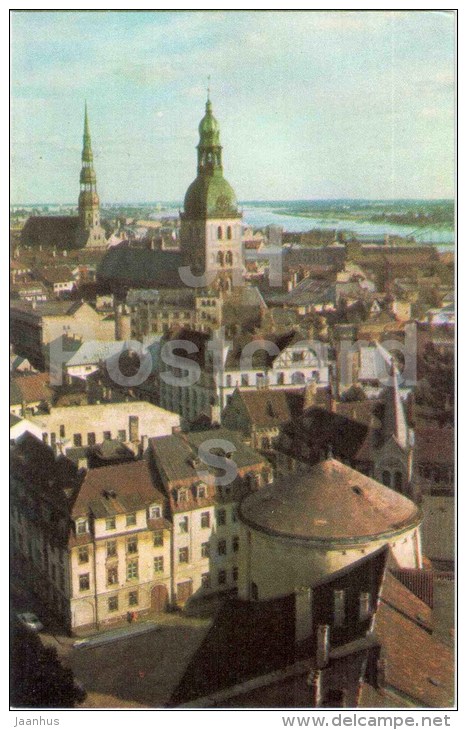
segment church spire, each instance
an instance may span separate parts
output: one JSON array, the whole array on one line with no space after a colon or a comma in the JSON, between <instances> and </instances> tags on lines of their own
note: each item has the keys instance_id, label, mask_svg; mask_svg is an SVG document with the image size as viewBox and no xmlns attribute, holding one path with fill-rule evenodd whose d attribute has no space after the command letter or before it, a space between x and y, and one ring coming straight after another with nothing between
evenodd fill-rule
<instances>
[{"instance_id":1,"label":"church spire","mask_svg":"<svg viewBox=\"0 0 467 730\"><path fill-rule=\"evenodd\" d=\"M91 139L88 114L87 103L85 103L84 120L83 145L82 154L82 165L80 175L80 193L78 206L79 210L80 228L85 231L100 224L99 200L96 183L96 174L93 165L93 154L91 144Z\"/></svg>"},{"instance_id":2,"label":"church spire","mask_svg":"<svg viewBox=\"0 0 467 730\"><path fill-rule=\"evenodd\" d=\"M409 444L409 436L407 423L404 408L399 390L399 385L398 380L400 376L398 369L393 358L390 371L391 382L386 389L384 397L385 402L384 423L383 431L385 440L393 436L400 447L407 450Z\"/></svg>"}]
</instances>

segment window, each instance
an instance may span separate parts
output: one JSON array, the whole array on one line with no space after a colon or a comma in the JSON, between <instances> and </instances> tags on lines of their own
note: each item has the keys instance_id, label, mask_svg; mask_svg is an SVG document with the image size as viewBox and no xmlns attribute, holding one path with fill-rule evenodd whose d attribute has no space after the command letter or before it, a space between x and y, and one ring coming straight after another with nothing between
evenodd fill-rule
<instances>
[{"instance_id":1,"label":"window","mask_svg":"<svg viewBox=\"0 0 467 730\"><path fill-rule=\"evenodd\" d=\"M130 554L136 554L138 551L138 541L137 537L132 537L127 540L127 553Z\"/></svg>"},{"instance_id":2,"label":"window","mask_svg":"<svg viewBox=\"0 0 467 730\"><path fill-rule=\"evenodd\" d=\"M163 532L162 531L158 531L154 533L153 543L154 547L162 547L164 544Z\"/></svg>"},{"instance_id":3,"label":"window","mask_svg":"<svg viewBox=\"0 0 467 730\"><path fill-rule=\"evenodd\" d=\"M230 240L232 239L232 228L233 227L229 226L227 228L227 239Z\"/></svg>"},{"instance_id":4,"label":"window","mask_svg":"<svg viewBox=\"0 0 467 730\"><path fill-rule=\"evenodd\" d=\"M218 573L218 584L220 585L224 585L226 582L226 571L224 570L220 570Z\"/></svg>"},{"instance_id":5,"label":"window","mask_svg":"<svg viewBox=\"0 0 467 730\"><path fill-rule=\"evenodd\" d=\"M210 526L210 512L203 512L201 515L201 528L209 528Z\"/></svg>"},{"instance_id":6,"label":"window","mask_svg":"<svg viewBox=\"0 0 467 730\"><path fill-rule=\"evenodd\" d=\"M343 625L345 620L345 590L334 590L333 594L334 596L334 626L339 627Z\"/></svg>"},{"instance_id":7,"label":"window","mask_svg":"<svg viewBox=\"0 0 467 730\"><path fill-rule=\"evenodd\" d=\"M382 481L384 485L390 487L391 485L391 475L389 471L385 470L382 474Z\"/></svg>"},{"instance_id":8,"label":"window","mask_svg":"<svg viewBox=\"0 0 467 730\"><path fill-rule=\"evenodd\" d=\"M103 434L103 440L111 440L111 432L109 431L104 431Z\"/></svg>"},{"instance_id":9,"label":"window","mask_svg":"<svg viewBox=\"0 0 467 730\"><path fill-rule=\"evenodd\" d=\"M51 445L53 448L56 444L56 435L55 433L51 433Z\"/></svg>"},{"instance_id":10,"label":"window","mask_svg":"<svg viewBox=\"0 0 467 730\"><path fill-rule=\"evenodd\" d=\"M109 558L116 557L117 553L117 544L115 540L107 542L106 546L106 550L107 558Z\"/></svg>"},{"instance_id":11,"label":"window","mask_svg":"<svg viewBox=\"0 0 467 730\"><path fill-rule=\"evenodd\" d=\"M81 434L77 433L73 435L73 443L75 447L81 447L82 445L82 438Z\"/></svg>"},{"instance_id":12,"label":"window","mask_svg":"<svg viewBox=\"0 0 467 730\"><path fill-rule=\"evenodd\" d=\"M107 569L107 585L113 585L118 584L118 567L116 566L112 566Z\"/></svg>"},{"instance_id":13,"label":"window","mask_svg":"<svg viewBox=\"0 0 467 730\"><path fill-rule=\"evenodd\" d=\"M117 611L118 609L118 596L113 596L108 599L108 611L110 612Z\"/></svg>"},{"instance_id":14,"label":"window","mask_svg":"<svg viewBox=\"0 0 467 730\"><path fill-rule=\"evenodd\" d=\"M226 540L223 539L218 541L218 554L221 555L226 555L227 551L226 544Z\"/></svg>"},{"instance_id":15,"label":"window","mask_svg":"<svg viewBox=\"0 0 467 730\"><path fill-rule=\"evenodd\" d=\"M202 499L206 497L206 486L202 485L199 485L197 489L197 497L200 499Z\"/></svg>"},{"instance_id":16,"label":"window","mask_svg":"<svg viewBox=\"0 0 467 730\"><path fill-rule=\"evenodd\" d=\"M279 372L277 375L277 384L280 385L284 384L284 374L283 372Z\"/></svg>"},{"instance_id":17,"label":"window","mask_svg":"<svg viewBox=\"0 0 467 730\"><path fill-rule=\"evenodd\" d=\"M116 528L116 517L106 518L106 530L115 530Z\"/></svg>"},{"instance_id":18,"label":"window","mask_svg":"<svg viewBox=\"0 0 467 730\"><path fill-rule=\"evenodd\" d=\"M153 519L157 519L161 517L162 515L162 511L160 506L158 505L151 505L150 510L150 518Z\"/></svg>"},{"instance_id":19,"label":"window","mask_svg":"<svg viewBox=\"0 0 467 730\"><path fill-rule=\"evenodd\" d=\"M241 386L248 386L249 384L249 379L248 374L242 374L241 377Z\"/></svg>"},{"instance_id":20,"label":"window","mask_svg":"<svg viewBox=\"0 0 467 730\"><path fill-rule=\"evenodd\" d=\"M96 436L94 432L89 432L87 435L87 442L88 446L94 446L96 443Z\"/></svg>"},{"instance_id":21,"label":"window","mask_svg":"<svg viewBox=\"0 0 467 730\"><path fill-rule=\"evenodd\" d=\"M128 526L132 526L136 525L136 513L131 513L126 515L126 525Z\"/></svg>"},{"instance_id":22,"label":"window","mask_svg":"<svg viewBox=\"0 0 467 730\"><path fill-rule=\"evenodd\" d=\"M138 560L133 559L135 560L130 560L127 564L127 580L138 578Z\"/></svg>"},{"instance_id":23,"label":"window","mask_svg":"<svg viewBox=\"0 0 467 730\"><path fill-rule=\"evenodd\" d=\"M179 548L179 563L188 563L189 561L189 551L187 547L183 547L185 548Z\"/></svg>"},{"instance_id":24,"label":"window","mask_svg":"<svg viewBox=\"0 0 467 730\"><path fill-rule=\"evenodd\" d=\"M163 573L164 571L164 559L162 555L160 555L156 558L154 558L154 572L157 573Z\"/></svg>"},{"instance_id":25,"label":"window","mask_svg":"<svg viewBox=\"0 0 467 730\"><path fill-rule=\"evenodd\" d=\"M80 519L76 521L76 533L79 534L84 534L88 532L88 521L85 519Z\"/></svg>"},{"instance_id":26,"label":"window","mask_svg":"<svg viewBox=\"0 0 467 730\"><path fill-rule=\"evenodd\" d=\"M210 574L208 573L203 573L201 576L201 584L202 588L207 589L210 587Z\"/></svg>"},{"instance_id":27,"label":"window","mask_svg":"<svg viewBox=\"0 0 467 730\"><path fill-rule=\"evenodd\" d=\"M134 606L138 605L139 601L138 595L138 591L130 591L128 595L128 605L130 606Z\"/></svg>"},{"instance_id":28,"label":"window","mask_svg":"<svg viewBox=\"0 0 467 730\"><path fill-rule=\"evenodd\" d=\"M294 384L305 384L305 377L303 373L301 372L294 372L292 375L291 379L291 383Z\"/></svg>"},{"instance_id":29,"label":"window","mask_svg":"<svg viewBox=\"0 0 467 730\"><path fill-rule=\"evenodd\" d=\"M239 548L239 538L238 536L234 536L232 539L232 548L233 552L238 552Z\"/></svg>"},{"instance_id":30,"label":"window","mask_svg":"<svg viewBox=\"0 0 467 730\"><path fill-rule=\"evenodd\" d=\"M123 442L126 441L126 430L122 429L124 430L118 430L118 437L117 435L118 440Z\"/></svg>"},{"instance_id":31,"label":"window","mask_svg":"<svg viewBox=\"0 0 467 730\"><path fill-rule=\"evenodd\" d=\"M47 444L48 442L48 435L45 431L43 434L42 432L42 439L43 443Z\"/></svg>"},{"instance_id":32,"label":"window","mask_svg":"<svg viewBox=\"0 0 467 730\"><path fill-rule=\"evenodd\" d=\"M201 544L201 557L206 558L208 558L210 553L210 547L208 542L205 542Z\"/></svg>"},{"instance_id":33,"label":"window","mask_svg":"<svg viewBox=\"0 0 467 730\"><path fill-rule=\"evenodd\" d=\"M65 426L60 424L59 431L60 438L65 438Z\"/></svg>"},{"instance_id":34,"label":"window","mask_svg":"<svg viewBox=\"0 0 467 730\"><path fill-rule=\"evenodd\" d=\"M218 226L217 231L217 236L218 240L222 240L223 235L222 228L221 226Z\"/></svg>"},{"instance_id":35,"label":"window","mask_svg":"<svg viewBox=\"0 0 467 730\"><path fill-rule=\"evenodd\" d=\"M85 573L87 574L83 574L79 575L79 589L80 591L84 591L89 590L90 586L90 580L89 573Z\"/></svg>"},{"instance_id":36,"label":"window","mask_svg":"<svg viewBox=\"0 0 467 730\"><path fill-rule=\"evenodd\" d=\"M238 567L234 566L232 570L232 578L233 582L237 582L238 580Z\"/></svg>"},{"instance_id":37,"label":"window","mask_svg":"<svg viewBox=\"0 0 467 730\"><path fill-rule=\"evenodd\" d=\"M179 521L179 529L181 533L187 533L189 524L187 515Z\"/></svg>"},{"instance_id":38,"label":"window","mask_svg":"<svg viewBox=\"0 0 467 730\"><path fill-rule=\"evenodd\" d=\"M259 596L258 587L256 583L252 582L250 588L250 595L252 600L258 600Z\"/></svg>"},{"instance_id":39,"label":"window","mask_svg":"<svg viewBox=\"0 0 467 730\"><path fill-rule=\"evenodd\" d=\"M87 546L79 548L78 553L78 561L80 564L87 563L89 560L89 551Z\"/></svg>"},{"instance_id":40,"label":"window","mask_svg":"<svg viewBox=\"0 0 467 730\"><path fill-rule=\"evenodd\" d=\"M232 509L232 522L237 522L238 520L238 507L236 506L235 505Z\"/></svg>"},{"instance_id":41,"label":"window","mask_svg":"<svg viewBox=\"0 0 467 730\"><path fill-rule=\"evenodd\" d=\"M402 490L402 486L403 482L402 473L401 471L396 471L394 474L394 489L397 491L401 492Z\"/></svg>"},{"instance_id":42,"label":"window","mask_svg":"<svg viewBox=\"0 0 467 730\"><path fill-rule=\"evenodd\" d=\"M182 489L184 490L179 490L178 495L178 501L181 503L185 503L187 498L187 495L186 490Z\"/></svg>"},{"instance_id":43,"label":"window","mask_svg":"<svg viewBox=\"0 0 467 730\"><path fill-rule=\"evenodd\" d=\"M217 512L217 524L218 526L225 525L226 523L226 510L224 509L219 509Z\"/></svg>"},{"instance_id":44,"label":"window","mask_svg":"<svg viewBox=\"0 0 467 730\"><path fill-rule=\"evenodd\" d=\"M304 360L304 352L302 351L294 351L292 354L292 362L300 362Z\"/></svg>"}]
</instances>

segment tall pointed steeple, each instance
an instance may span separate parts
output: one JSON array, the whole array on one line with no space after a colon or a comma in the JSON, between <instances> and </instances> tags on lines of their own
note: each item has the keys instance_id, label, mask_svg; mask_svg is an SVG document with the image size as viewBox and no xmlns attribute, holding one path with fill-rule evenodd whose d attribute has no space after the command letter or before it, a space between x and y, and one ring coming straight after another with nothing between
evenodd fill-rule
<instances>
[{"instance_id":1,"label":"tall pointed steeple","mask_svg":"<svg viewBox=\"0 0 467 730\"><path fill-rule=\"evenodd\" d=\"M398 380L400 376L398 369L393 360L391 366L391 383L386 388L384 394L384 403L385 407L384 411L383 436L385 441L391 437L394 437L399 446L403 449L409 448L409 432L404 409L400 393Z\"/></svg>"},{"instance_id":2,"label":"tall pointed steeple","mask_svg":"<svg viewBox=\"0 0 467 730\"><path fill-rule=\"evenodd\" d=\"M86 245L100 247L105 245L105 234L103 230L100 226L100 202L97 192L96 179L96 175L93 164L93 156L88 115L87 103L85 101L84 120L83 145L81 158L82 164L80 175L80 190L78 206L79 222L79 230L78 234L80 243L82 246Z\"/></svg>"}]
</instances>

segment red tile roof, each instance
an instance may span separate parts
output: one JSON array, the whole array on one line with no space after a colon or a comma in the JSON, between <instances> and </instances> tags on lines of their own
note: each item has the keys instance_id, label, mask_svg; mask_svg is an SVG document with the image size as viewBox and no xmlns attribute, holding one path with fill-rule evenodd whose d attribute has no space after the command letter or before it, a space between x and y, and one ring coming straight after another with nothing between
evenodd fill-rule
<instances>
[{"instance_id":1,"label":"red tile roof","mask_svg":"<svg viewBox=\"0 0 467 730\"><path fill-rule=\"evenodd\" d=\"M386 682L389 690L393 688L404 695L410 697L417 706L436 707L452 707L454 702L454 651L431 634L431 611L426 604L388 572L383 582L382 600L376 615L376 633L383 646L383 653L387 660Z\"/></svg>"},{"instance_id":2,"label":"red tile roof","mask_svg":"<svg viewBox=\"0 0 467 730\"><path fill-rule=\"evenodd\" d=\"M102 517L134 511L155 502L164 503L164 496L154 487L148 463L143 460L93 469L88 472L80 489L72 509L72 517L84 516L91 512L97 517ZM115 497L111 496L115 492Z\"/></svg>"},{"instance_id":3,"label":"red tile roof","mask_svg":"<svg viewBox=\"0 0 467 730\"><path fill-rule=\"evenodd\" d=\"M50 400L52 394L52 390L49 384L49 372L27 374L13 378L14 387L19 390L22 400L25 404L33 403Z\"/></svg>"}]
</instances>

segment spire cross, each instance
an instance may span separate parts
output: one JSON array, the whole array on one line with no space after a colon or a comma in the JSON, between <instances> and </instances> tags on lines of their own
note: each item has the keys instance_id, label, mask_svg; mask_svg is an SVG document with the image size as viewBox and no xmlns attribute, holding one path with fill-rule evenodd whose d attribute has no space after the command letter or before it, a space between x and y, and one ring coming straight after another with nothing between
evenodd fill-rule
<instances>
[{"instance_id":1,"label":"spire cross","mask_svg":"<svg viewBox=\"0 0 467 730\"><path fill-rule=\"evenodd\" d=\"M211 77L212 76L208 75L207 80L208 83L207 88L207 101L210 101L210 83Z\"/></svg>"}]
</instances>

